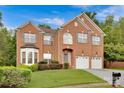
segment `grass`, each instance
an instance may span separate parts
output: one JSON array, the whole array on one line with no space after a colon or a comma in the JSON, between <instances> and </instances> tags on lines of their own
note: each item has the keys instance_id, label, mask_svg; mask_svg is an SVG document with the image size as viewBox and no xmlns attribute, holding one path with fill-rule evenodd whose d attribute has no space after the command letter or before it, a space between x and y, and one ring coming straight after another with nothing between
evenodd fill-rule
<instances>
[{"instance_id":1,"label":"grass","mask_svg":"<svg viewBox=\"0 0 124 93\"><path fill-rule=\"evenodd\" d=\"M124 68L110 68L113 70L124 70Z\"/></svg>"},{"instance_id":2,"label":"grass","mask_svg":"<svg viewBox=\"0 0 124 93\"><path fill-rule=\"evenodd\" d=\"M51 70L41 71L33 72L32 74L32 78L31 82L27 85L27 87L34 88L44 88L57 87L70 85L81 84L96 83L100 83L105 82L105 81L97 77L90 73L83 70L69 69L67 70Z\"/></svg>"}]
</instances>

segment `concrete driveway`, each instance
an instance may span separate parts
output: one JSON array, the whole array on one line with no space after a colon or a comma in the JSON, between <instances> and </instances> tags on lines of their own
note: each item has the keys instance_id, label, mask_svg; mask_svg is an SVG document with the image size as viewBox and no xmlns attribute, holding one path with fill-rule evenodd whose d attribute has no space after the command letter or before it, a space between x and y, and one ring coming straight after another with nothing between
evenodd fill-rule
<instances>
[{"instance_id":1,"label":"concrete driveway","mask_svg":"<svg viewBox=\"0 0 124 93\"><path fill-rule=\"evenodd\" d=\"M124 71L122 70L117 70L103 69L90 69L92 70L87 69L86 71L87 71L103 79L109 83L110 84L112 84L112 72L120 72L121 73L121 77L119 81L120 84L123 88L124 86Z\"/></svg>"}]
</instances>

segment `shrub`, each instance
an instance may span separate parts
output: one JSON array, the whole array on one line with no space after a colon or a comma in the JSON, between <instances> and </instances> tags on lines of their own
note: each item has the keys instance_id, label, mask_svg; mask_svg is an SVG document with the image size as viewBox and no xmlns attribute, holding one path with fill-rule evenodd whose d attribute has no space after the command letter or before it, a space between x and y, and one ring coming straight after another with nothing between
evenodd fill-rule
<instances>
[{"instance_id":1,"label":"shrub","mask_svg":"<svg viewBox=\"0 0 124 93\"><path fill-rule=\"evenodd\" d=\"M0 87L24 87L31 79L31 70L27 69L22 68L24 69L22 69L14 67L0 67Z\"/></svg>"},{"instance_id":2,"label":"shrub","mask_svg":"<svg viewBox=\"0 0 124 93\"><path fill-rule=\"evenodd\" d=\"M38 64L38 70L48 70L49 69L49 65L47 64Z\"/></svg>"},{"instance_id":3,"label":"shrub","mask_svg":"<svg viewBox=\"0 0 124 93\"><path fill-rule=\"evenodd\" d=\"M56 60L51 60L51 62L50 60L51 64L58 64L60 63Z\"/></svg>"},{"instance_id":4,"label":"shrub","mask_svg":"<svg viewBox=\"0 0 124 93\"><path fill-rule=\"evenodd\" d=\"M25 69L21 68L20 70L22 71L22 75L25 79L25 81L30 82L31 80L31 73L32 73L30 69Z\"/></svg>"},{"instance_id":5,"label":"shrub","mask_svg":"<svg viewBox=\"0 0 124 93\"><path fill-rule=\"evenodd\" d=\"M26 65L21 65L23 64L16 66L19 68L31 69L30 66Z\"/></svg>"},{"instance_id":6,"label":"shrub","mask_svg":"<svg viewBox=\"0 0 124 93\"><path fill-rule=\"evenodd\" d=\"M67 63L64 63L64 69L68 69L69 67L69 63L65 62Z\"/></svg>"},{"instance_id":7,"label":"shrub","mask_svg":"<svg viewBox=\"0 0 124 93\"><path fill-rule=\"evenodd\" d=\"M30 69L33 71L31 72L38 71L38 64L34 64L30 66Z\"/></svg>"},{"instance_id":8,"label":"shrub","mask_svg":"<svg viewBox=\"0 0 124 93\"><path fill-rule=\"evenodd\" d=\"M47 64L48 63L47 60L43 60L43 61L38 62L38 64Z\"/></svg>"},{"instance_id":9,"label":"shrub","mask_svg":"<svg viewBox=\"0 0 124 93\"><path fill-rule=\"evenodd\" d=\"M24 68L29 69L33 72L38 70L38 65L36 64L34 64L30 66L26 65L19 65L18 68Z\"/></svg>"},{"instance_id":10,"label":"shrub","mask_svg":"<svg viewBox=\"0 0 124 93\"><path fill-rule=\"evenodd\" d=\"M55 64L50 64L49 67L51 69L62 69L62 64L58 64L54 63Z\"/></svg>"}]
</instances>

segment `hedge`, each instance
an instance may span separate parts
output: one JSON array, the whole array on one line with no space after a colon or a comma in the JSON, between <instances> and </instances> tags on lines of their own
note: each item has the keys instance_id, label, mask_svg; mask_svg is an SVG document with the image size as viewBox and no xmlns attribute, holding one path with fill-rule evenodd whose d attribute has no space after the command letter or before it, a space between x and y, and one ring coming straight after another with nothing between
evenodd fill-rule
<instances>
[{"instance_id":1,"label":"hedge","mask_svg":"<svg viewBox=\"0 0 124 93\"><path fill-rule=\"evenodd\" d=\"M30 82L31 78L31 70L30 69L18 68L10 66L3 66L5 67L0 67L0 87L3 87L6 88L4 87L11 88L25 87L26 84Z\"/></svg>"},{"instance_id":2,"label":"hedge","mask_svg":"<svg viewBox=\"0 0 124 93\"><path fill-rule=\"evenodd\" d=\"M57 69L62 69L63 67L63 65L61 64L59 64L59 62L55 60L50 60L50 62L51 63L47 64L48 62L45 61L47 60L43 60L42 62L41 60L38 64L38 70L50 70L48 69L52 70Z\"/></svg>"},{"instance_id":3,"label":"hedge","mask_svg":"<svg viewBox=\"0 0 124 93\"><path fill-rule=\"evenodd\" d=\"M49 65L47 64L38 64L38 70L48 70L49 69Z\"/></svg>"},{"instance_id":4,"label":"hedge","mask_svg":"<svg viewBox=\"0 0 124 93\"><path fill-rule=\"evenodd\" d=\"M30 66L26 65L19 65L18 68L23 68L30 69L32 72L37 71L38 71L38 64L34 64Z\"/></svg>"},{"instance_id":5,"label":"hedge","mask_svg":"<svg viewBox=\"0 0 124 93\"><path fill-rule=\"evenodd\" d=\"M68 69L69 67L69 63L65 62L64 65L64 69Z\"/></svg>"}]
</instances>

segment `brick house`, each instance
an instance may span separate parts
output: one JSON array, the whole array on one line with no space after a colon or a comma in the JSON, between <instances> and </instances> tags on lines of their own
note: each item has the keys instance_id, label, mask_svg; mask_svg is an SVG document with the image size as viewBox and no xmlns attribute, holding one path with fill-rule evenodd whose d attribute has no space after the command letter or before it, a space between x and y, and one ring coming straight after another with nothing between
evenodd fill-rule
<instances>
[{"instance_id":1,"label":"brick house","mask_svg":"<svg viewBox=\"0 0 124 93\"><path fill-rule=\"evenodd\" d=\"M71 68L82 69L102 69L103 67L103 59L104 61L103 49L104 33L88 16L84 13L80 14L82 15L77 16L68 22L61 26L61 28L57 31L50 29L36 26L29 22L19 27L17 33L17 65L21 64L30 65L34 64L40 61L45 59L48 60L52 59L53 60L58 60L62 65L64 62L68 62Z\"/></svg>"}]
</instances>

